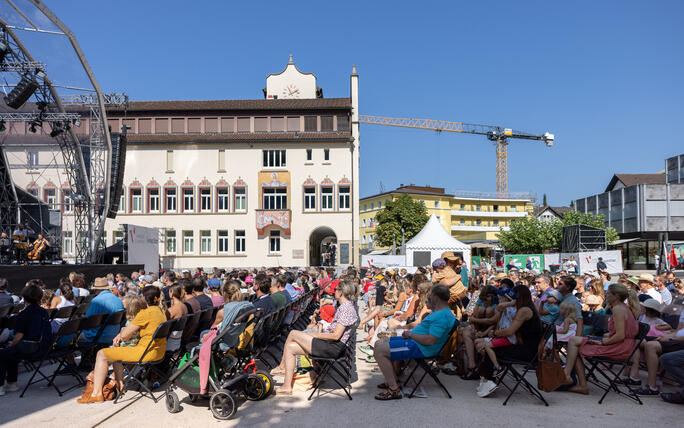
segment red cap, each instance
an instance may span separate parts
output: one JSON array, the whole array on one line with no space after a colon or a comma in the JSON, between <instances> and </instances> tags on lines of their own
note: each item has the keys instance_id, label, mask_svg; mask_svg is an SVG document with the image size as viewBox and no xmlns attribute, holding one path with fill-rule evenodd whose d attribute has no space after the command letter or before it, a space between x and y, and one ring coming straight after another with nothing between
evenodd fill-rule
<instances>
[{"instance_id":1,"label":"red cap","mask_svg":"<svg viewBox=\"0 0 684 428\"><path fill-rule=\"evenodd\" d=\"M329 304L325 305L320 308L320 315L323 320L329 323L333 321L332 320L334 316L335 310L333 305Z\"/></svg>"}]
</instances>

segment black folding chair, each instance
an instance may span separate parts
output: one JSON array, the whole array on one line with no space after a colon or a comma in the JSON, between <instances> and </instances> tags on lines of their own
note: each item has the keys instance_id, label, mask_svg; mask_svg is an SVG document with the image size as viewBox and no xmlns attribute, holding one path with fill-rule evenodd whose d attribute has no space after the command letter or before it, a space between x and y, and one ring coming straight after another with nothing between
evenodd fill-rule
<instances>
[{"instance_id":1,"label":"black folding chair","mask_svg":"<svg viewBox=\"0 0 684 428\"><path fill-rule=\"evenodd\" d=\"M456 320L451 329L447 339L441 349L435 356L420 358L416 358L409 360L409 365L411 361L415 363L414 367L402 385L406 387L408 383L413 377L419 366L423 371L423 373L416 383L408 398L412 398L419 387L427 375L429 375L447 395L450 400L452 397L446 387L438 378L439 370L437 366L438 361L442 359L442 353L445 347L450 341L451 337L455 334L460 323Z\"/></svg>"},{"instance_id":2,"label":"black folding chair","mask_svg":"<svg viewBox=\"0 0 684 428\"><path fill-rule=\"evenodd\" d=\"M159 359L151 361L143 361L149 352L153 344L156 340L165 339L170 335L171 329L177 320L171 320L160 324L155 331L150 341L138 361L133 363L129 362L123 362L124 370L124 376L123 380L124 388L128 389L128 384L135 383L139 387L138 394L144 396L149 395L155 403L162 399L165 393L155 396L151 389L144 383L148 375L154 366L164 361L164 355ZM113 402L116 403L122 395L120 393Z\"/></svg>"},{"instance_id":3,"label":"black folding chair","mask_svg":"<svg viewBox=\"0 0 684 428\"><path fill-rule=\"evenodd\" d=\"M636 344L627 358L622 360L600 357L585 357L589 367L587 374L587 380L605 391L598 402L600 405L611 390L615 391L618 395L622 395L635 401L642 405L644 405L640 398L628 383L618 383L621 373L628 367L632 365L631 359L642 342L650 329L650 325L639 322L639 330L634 340ZM627 391L620 390L620 387L626 387ZM597 374L601 376L604 380L598 378Z\"/></svg>"},{"instance_id":4,"label":"black folding chair","mask_svg":"<svg viewBox=\"0 0 684 428\"><path fill-rule=\"evenodd\" d=\"M53 340L49 348L45 351L24 359L24 363L33 373L20 395L22 398L30 385L46 380L48 384L53 386L60 396L69 391L85 384L85 382L78 372L72 367L67 365L66 357L73 355L74 349L72 345L80 330L81 319L73 319L65 322L53 336ZM78 383L70 387L65 390L61 390L55 385L54 380L57 374L62 368L66 368L72 376L78 380ZM40 370L45 362L51 360L56 360L60 362L52 375L48 376ZM69 341L63 344L62 338ZM33 380L39 374L39 379Z\"/></svg>"},{"instance_id":5,"label":"black folding chair","mask_svg":"<svg viewBox=\"0 0 684 428\"><path fill-rule=\"evenodd\" d=\"M678 329L680 315L675 313L676 314L666 314L664 313L662 317L662 318L665 322L669 324L672 329Z\"/></svg>"},{"instance_id":6,"label":"black folding chair","mask_svg":"<svg viewBox=\"0 0 684 428\"><path fill-rule=\"evenodd\" d=\"M499 377L497 381L497 385L502 385L509 390L509 394L501 405L505 406L519 386L523 385L532 396L537 398L545 404L545 406L550 406L536 386L529 382L525 377L529 371L535 371L538 365L539 349L543 349L543 344L550 338L554 336L556 332L555 325L552 323L543 325L542 343L530 361L497 357L499 364L505 369ZM506 376L510 376L515 383L511 388L505 381ZM559 343L554 339L554 345L558 347ZM516 366L522 367L522 371L519 371Z\"/></svg>"},{"instance_id":7,"label":"black folding chair","mask_svg":"<svg viewBox=\"0 0 684 428\"><path fill-rule=\"evenodd\" d=\"M313 382L313 389L307 400L311 400L317 390L320 392L322 382L327 378L332 380L338 387L342 388L349 400L352 400L351 391L351 374L353 369L354 357L354 350L356 343L356 330L358 326L358 322L352 327L350 336L345 345L344 352L339 356L335 358L325 358L312 355L308 357L317 369L317 374Z\"/></svg>"},{"instance_id":8,"label":"black folding chair","mask_svg":"<svg viewBox=\"0 0 684 428\"><path fill-rule=\"evenodd\" d=\"M70 306L66 306L61 308L56 309L50 309L49 312L50 321L57 319L66 319L70 318L76 309L75 305Z\"/></svg>"},{"instance_id":9,"label":"black folding chair","mask_svg":"<svg viewBox=\"0 0 684 428\"><path fill-rule=\"evenodd\" d=\"M72 315L73 318L85 316L86 313L90 305L90 303L80 303L76 308L76 309Z\"/></svg>"}]
</instances>

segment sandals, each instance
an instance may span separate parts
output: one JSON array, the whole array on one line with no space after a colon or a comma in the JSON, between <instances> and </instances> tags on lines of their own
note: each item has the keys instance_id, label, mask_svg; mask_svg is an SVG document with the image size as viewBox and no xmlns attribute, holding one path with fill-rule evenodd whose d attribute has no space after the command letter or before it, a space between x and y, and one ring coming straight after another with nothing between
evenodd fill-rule
<instances>
[{"instance_id":1,"label":"sandals","mask_svg":"<svg viewBox=\"0 0 684 428\"><path fill-rule=\"evenodd\" d=\"M285 390L281 387L277 388L274 391L276 395L281 395L290 396L293 394L293 390Z\"/></svg>"},{"instance_id":2,"label":"sandals","mask_svg":"<svg viewBox=\"0 0 684 428\"><path fill-rule=\"evenodd\" d=\"M467 373L461 376L462 381L463 380L478 380L480 377L475 368L470 368Z\"/></svg>"},{"instance_id":3,"label":"sandals","mask_svg":"<svg viewBox=\"0 0 684 428\"><path fill-rule=\"evenodd\" d=\"M660 391L656 389L656 390L651 389L649 386L645 386L634 390L635 395L636 394L642 396L656 396L660 394Z\"/></svg>"},{"instance_id":4,"label":"sandals","mask_svg":"<svg viewBox=\"0 0 684 428\"><path fill-rule=\"evenodd\" d=\"M105 401L102 395L97 395L99 396L94 397L91 395L87 395L86 397L82 397L77 399L77 402L81 404L101 403Z\"/></svg>"},{"instance_id":5,"label":"sandals","mask_svg":"<svg viewBox=\"0 0 684 428\"><path fill-rule=\"evenodd\" d=\"M385 401L401 399L403 398L403 395L400 389L395 390L387 389L386 391L375 396L375 400Z\"/></svg>"},{"instance_id":6,"label":"sandals","mask_svg":"<svg viewBox=\"0 0 684 428\"><path fill-rule=\"evenodd\" d=\"M377 388L382 389L388 389L388 387L387 383L382 383L377 385Z\"/></svg>"}]
</instances>

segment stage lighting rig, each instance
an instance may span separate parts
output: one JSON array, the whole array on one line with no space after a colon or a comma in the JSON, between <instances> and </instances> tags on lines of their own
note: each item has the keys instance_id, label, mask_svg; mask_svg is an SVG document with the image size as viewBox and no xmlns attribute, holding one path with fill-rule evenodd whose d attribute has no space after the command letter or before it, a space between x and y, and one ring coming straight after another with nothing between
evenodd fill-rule
<instances>
[{"instance_id":1,"label":"stage lighting rig","mask_svg":"<svg viewBox=\"0 0 684 428\"><path fill-rule=\"evenodd\" d=\"M32 96L39 86L38 82L32 77L25 75L21 79L17 85L4 98L5 103L10 107L14 109L18 109Z\"/></svg>"},{"instance_id":2,"label":"stage lighting rig","mask_svg":"<svg viewBox=\"0 0 684 428\"><path fill-rule=\"evenodd\" d=\"M64 132L64 129L62 128L60 123L56 122L51 124L52 128L52 130L50 133L50 137L54 138Z\"/></svg>"}]
</instances>

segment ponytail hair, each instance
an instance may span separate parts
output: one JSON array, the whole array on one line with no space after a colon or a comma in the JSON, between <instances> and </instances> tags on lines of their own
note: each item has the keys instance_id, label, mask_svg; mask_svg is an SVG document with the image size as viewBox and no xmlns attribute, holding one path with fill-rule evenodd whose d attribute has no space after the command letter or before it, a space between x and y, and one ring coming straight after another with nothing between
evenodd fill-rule
<instances>
[{"instance_id":1,"label":"ponytail hair","mask_svg":"<svg viewBox=\"0 0 684 428\"><path fill-rule=\"evenodd\" d=\"M68 301L74 301L74 295L71 283L67 282L62 282L59 287L60 292L63 297Z\"/></svg>"},{"instance_id":2,"label":"ponytail hair","mask_svg":"<svg viewBox=\"0 0 684 428\"><path fill-rule=\"evenodd\" d=\"M640 302L637 294L634 290L630 289L628 291L628 296L627 303L631 311L635 318L639 318L641 311Z\"/></svg>"}]
</instances>

